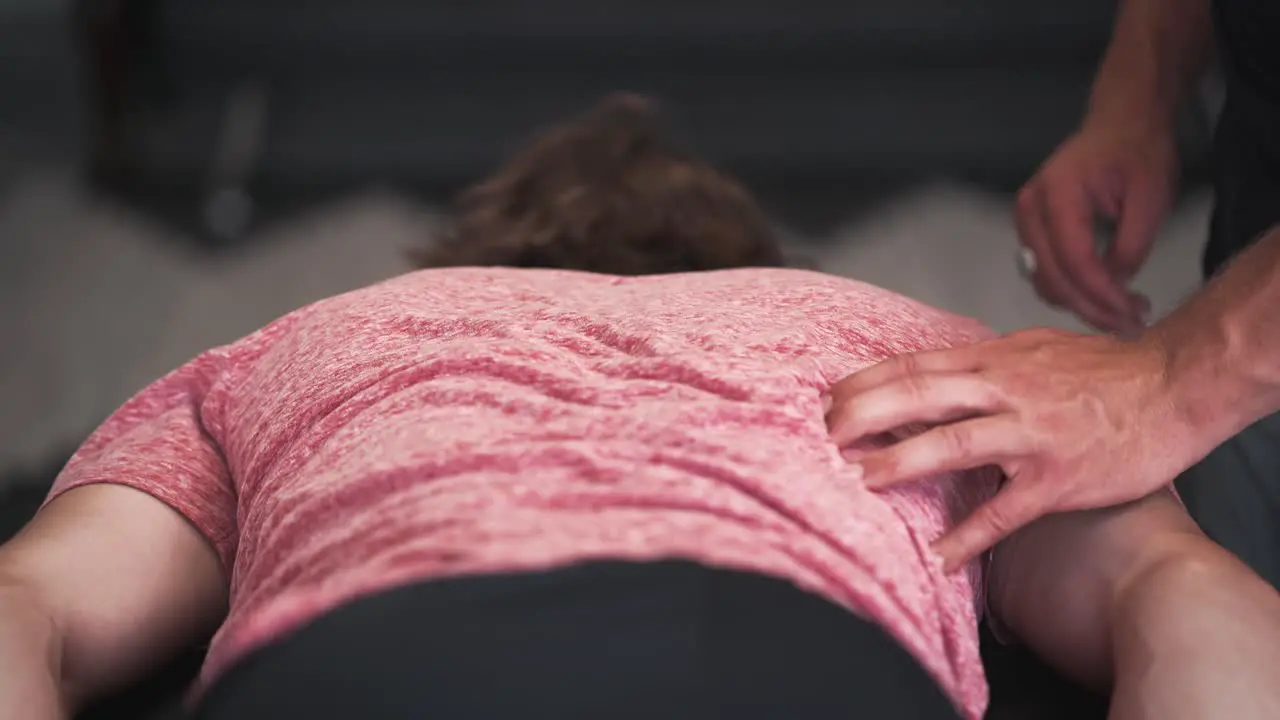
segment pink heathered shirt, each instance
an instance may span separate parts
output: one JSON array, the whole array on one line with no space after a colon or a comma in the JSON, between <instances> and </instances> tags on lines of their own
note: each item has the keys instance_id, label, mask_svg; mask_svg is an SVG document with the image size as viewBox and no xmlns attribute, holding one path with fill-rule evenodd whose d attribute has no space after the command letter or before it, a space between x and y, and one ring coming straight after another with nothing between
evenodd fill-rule
<instances>
[{"instance_id":1,"label":"pink heathered shirt","mask_svg":"<svg viewBox=\"0 0 1280 720\"><path fill-rule=\"evenodd\" d=\"M976 630L983 569L945 576L927 544L996 489L996 475L948 476L885 494L870 493L852 473L825 431L820 394L832 381L893 354L970 342L990 335L981 325L862 283L806 271L753 269L635 278L560 271L465 268L419 271L301 308L232 345L209 350L139 393L92 434L60 475L50 497L89 483L116 482L148 492L187 517L213 543L231 579L229 615L212 642L196 693L251 651L352 598L428 578L546 568L584 560L682 558L784 578L882 625L921 662L969 718L981 718L988 701Z\"/></svg>"}]
</instances>

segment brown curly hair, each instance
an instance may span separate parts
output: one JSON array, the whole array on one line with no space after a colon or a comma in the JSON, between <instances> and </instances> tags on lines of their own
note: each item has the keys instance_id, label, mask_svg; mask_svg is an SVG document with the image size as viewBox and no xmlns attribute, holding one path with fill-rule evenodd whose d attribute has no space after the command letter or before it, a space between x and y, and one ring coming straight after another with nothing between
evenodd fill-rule
<instances>
[{"instance_id":1,"label":"brown curly hair","mask_svg":"<svg viewBox=\"0 0 1280 720\"><path fill-rule=\"evenodd\" d=\"M638 95L618 94L609 96L579 118L544 131L516 152L494 175L463 191L455 202L452 228L435 239L434 246L413 255L418 266L497 266L559 268L620 275L658 274L752 266L780 266L786 264L770 223L746 187L675 145L662 123L656 103Z\"/></svg>"}]
</instances>

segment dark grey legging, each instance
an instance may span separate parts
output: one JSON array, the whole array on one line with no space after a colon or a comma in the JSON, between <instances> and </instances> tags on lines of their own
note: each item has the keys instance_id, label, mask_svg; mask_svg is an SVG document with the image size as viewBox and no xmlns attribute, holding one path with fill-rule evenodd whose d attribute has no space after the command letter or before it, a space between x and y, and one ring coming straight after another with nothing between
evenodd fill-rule
<instances>
[{"instance_id":1,"label":"dark grey legging","mask_svg":"<svg viewBox=\"0 0 1280 720\"><path fill-rule=\"evenodd\" d=\"M1222 445L1202 461L1178 478L1176 486L1190 513L1210 537L1239 557L1274 586L1280 589L1280 413L1264 419Z\"/></svg>"},{"instance_id":2,"label":"dark grey legging","mask_svg":"<svg viewBox=\"0 0 1280 720\"><path fill-rule=\"evenodd\" d=\"M243 660L214 686L196 715L201 720L359 719L520 720L669 720L855 718L870 720L955 720L957 712L924 670L879 627L786 582L679 561L647 563L597 562L540 573L464 578L422 583L357 600Z\"/></svg>"}]
</instances>

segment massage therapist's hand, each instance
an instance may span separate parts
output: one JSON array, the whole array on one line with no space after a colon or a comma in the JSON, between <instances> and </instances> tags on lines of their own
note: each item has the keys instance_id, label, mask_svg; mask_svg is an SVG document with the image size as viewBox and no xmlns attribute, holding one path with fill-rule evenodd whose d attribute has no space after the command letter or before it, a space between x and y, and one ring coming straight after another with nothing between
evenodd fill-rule
<instances>
[{"instance_id":1,"label":"massage therapist's hand","mask_svg":"<svg viewBox=\"0 0 1280 720\"><path fill-rule=\"evenodd\" d=\"M1128 285L1148 255L1160 225L1172 202L1178 171L1176 143L1170 123L1127 120L1122 124L1094 120L1063 142L1019 192L1014 214L1020 241L1035 260L1025 269L1038 294L1051 305L1069 310L1094 327L1109 332L1135 332L1142 327L1143 316L1151 309L1147 298L1128 290ZM1101 251L1095 243L1098 225L1114 224L1116 237Z\"/></svg>"},{"instance_id":2,"label":"massage therapist's hand","mask_svg":"<svg viewBox=\"0 0 1280 720\"><path fill-rule=\"evenodd\" d=\"M949 569L954 569L1022 527L1048 513L1113 505L1136 499L1164 486L1197 458L1190 430L1176 411L1165 383L1167 360L1158 343L1037 328L959 348L899 356L849 376L831 387L827 421L832 440L842 449L859 440L915 423L929 424L930 430L856 458L868 487L880 489L948 472L998 465L1009 479L997 495L934 544Z\"/></svg>"}]
</instances>

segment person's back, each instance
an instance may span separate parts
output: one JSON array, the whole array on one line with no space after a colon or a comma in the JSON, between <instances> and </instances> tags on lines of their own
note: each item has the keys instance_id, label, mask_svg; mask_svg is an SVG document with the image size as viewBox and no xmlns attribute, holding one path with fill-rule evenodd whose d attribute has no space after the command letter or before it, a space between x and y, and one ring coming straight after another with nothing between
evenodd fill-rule
<instances>
[{"instance_id":1,"label":"person's back","mask_svg":"<svg viewBox=\"0 0 1280 720\"><path fill-rule=\"evenodd\" d=\"M800 270L739 267L783 263L768 223L743 188L667 142L643 99L613 97L577 123L551 129L492 178L462 195L454 231L416 258L428 268L303 308L232 345L211 350L135 397L88 440L59 477L50 501L73 488L102 481L133 486L174 506L214 544L231 583L230 612L212 644L199 689L206 690L244 657L351 600L424 579L536 571L602 559L683 559L785 579L884 626L971 716L981 715L987 696L975 639L981 572L946 577L928 552L928 542L993 490L994 476L960 485L948 477L910 491L877 497L861 486L827 436L821 392L841 376L899 352L965 343L986 335L982 326L861 283Z\"/></svg>"},{"instance_id":2,"label":"person's back","mask_svg":"<svg viewBox=\"0 0 1280 720\"><path fill-rule=\"evenodd\" d=\"M233 580L230 614L211 650L204 678L210 681L245 653L349 599L409 581L467 573L528 571L600 557L642 559L677 557L783 577L886 625L976 715L986 700L976 643L974 600L982 583L977 573L946 578L927 554L927 543L993 489L993 482L954 484L951 478L882 497L863 489L827 438L820 392L847 373L903 351L949 346L981 337L980 327L870 286L799 270L732 270L704 274L630 278L562 271L477 268L421 271L301 309L239 343L211 351L135 398L96 433L60 476L54 495L84 484L110 480L162 495L214 541Z\"/></svg>"}]
</instances>

